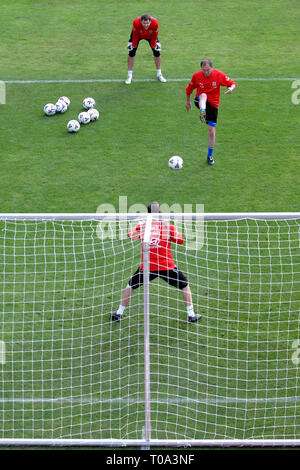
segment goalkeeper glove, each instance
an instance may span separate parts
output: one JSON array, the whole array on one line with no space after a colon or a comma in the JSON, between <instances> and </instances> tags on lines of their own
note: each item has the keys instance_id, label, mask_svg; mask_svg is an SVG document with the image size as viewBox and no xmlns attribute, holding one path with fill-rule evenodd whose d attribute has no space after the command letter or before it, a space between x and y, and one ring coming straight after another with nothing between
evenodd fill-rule
<instances>
[{"instance_id":1,"label":"goalkeeper glove","mask_svg":"<svg viewBox=\"0 0 300 470\"><path fill-rule=\"evenodd\" d=\"M128 42L128 43L127 47L128 51L132 51L133 49L132 42Z\"/></svg>"},{"instance_id":2,"label":"goalkeeper glove","mask_svg":"<svg viewBox=\"0 0 300 470\"><path fill-rule=\"evenodd\" d=\"M161 44L159 43L158 42L154 48L156 51L161 51Z\"/></svg>"}]
</instances>

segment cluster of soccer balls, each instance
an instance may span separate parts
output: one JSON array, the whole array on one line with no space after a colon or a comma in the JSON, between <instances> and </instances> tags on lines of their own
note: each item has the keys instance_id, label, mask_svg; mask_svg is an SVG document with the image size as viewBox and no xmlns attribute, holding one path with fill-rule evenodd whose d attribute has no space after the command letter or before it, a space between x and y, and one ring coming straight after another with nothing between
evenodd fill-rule
<instances>
[{"instance_id":1,"label":"cluster of soccer balls","mask_svg":"<svg viewBox=\"0 0 300 470\"><path fill-rule=\"evenodd\" d=\"M51 116L57 113L61 114L66 112L70 104L70 100L67 96L64 96L60 97L56 103L57 104L49 103L44 106L44 112L47 116Z\"/></svg>"},{"instance_id":2,"label":"cluster of soccer balls","mask_svg":"<svg viewBox=\"0 0 300 470\"><path fill-rule=\"evenodd\" d=\"M95 107L96 103L94 99L90 97L88 97L83 100L82 104L85 110L79 113L77 120L73 119L68 122L67 127L68 132L75 133L79 131L81 124L87 124L94 121L98 120L99 116L99 111ZM47 116L51 116L57 113L65 113L70 105L70 100L67 96L62 96L55 104L49 103L44 106L44 112Z\"/></svg>"},{"instance_id":3,"label":"cluster of soccer balls","mask_svg":"<svg viewBox=\"0 0 300 470\"><path fill-rule=\"evenodd\" d=\"M73 119L68 122L67 127L68 132L73 133L77 133L80 129L81 124L85 125L90 122L98 120L99 116L99 111L95 107L96 103L94 99L90 97L88 97L83 100L82 104L85 110L79 113L77 120ZM44 106L44 112L47 116L51 116L57 113L65 113L70 105L70 100L67 96L62 96L55 104L49 103ZM172 156L168 162L169 168L173 170L179 170L183 168L183 159L179 156Z\"/></svg>"},{"instance_id":4,"label":"cluster of soccer balls","mask_svg":"<svg viewBox=\"0 0 300 470\"><path fill-rule=\"evenodd\" d=\"M98 120L99 116L99 112L95 107L96 103L94 99L90 97L88 97L83 100L82 104L85 110L79 113L78 118L77 120L73 119L68 122L67 127L68 132L73 133L75 133L79 131L81 123L82 124L87 124L94 121Z\"/></svg>"}]
</instances>

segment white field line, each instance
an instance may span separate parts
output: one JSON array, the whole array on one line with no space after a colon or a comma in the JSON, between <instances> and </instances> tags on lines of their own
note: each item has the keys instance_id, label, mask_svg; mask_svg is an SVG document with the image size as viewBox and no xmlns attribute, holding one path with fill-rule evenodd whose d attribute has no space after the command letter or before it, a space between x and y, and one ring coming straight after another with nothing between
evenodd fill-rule
<instances>
[{"instance_id":1,"label":"white field line","mask_svg":"<svg viewBox=\"0 0 300 470\"><path fill-rule=\"evenodd\" d=\"M49 80L2 80L3 83L8 84L32 84L55 83L115 83L123 83L125 79L51 79ZM299 78L272 77L270 78L233 78L233 80L238 81L292 81L299 80ZM187 78L168 78L167 81L170 82L189 82L191 77ZM133 82L156 82L156 79L137 79L133 78Z\"/></svg>"},{"instance_id":2,"label":"white field line","mask_svg":"<svg viewBox=\"0 0 300 470\"><path fill-rule=\"evenodd\" d=\"M210 398L196 399L183 397L169 398L153 398L150 400L152 404L170 404L168 405L177 404L189 404L196 403L194 404L215 405L261 403L267 404L294 403L300 402L300 396L291 396L293 397L263 398L238 398L230 397ZM0 403L43 403L47 404L56 403L61 404L66 403L73 404L102 404L119 405L144 403L144 399L136 399L128 397L112 398L105 398L73 397L62 397L58 398L1 398Z\"/></svg>"}]
</instances>

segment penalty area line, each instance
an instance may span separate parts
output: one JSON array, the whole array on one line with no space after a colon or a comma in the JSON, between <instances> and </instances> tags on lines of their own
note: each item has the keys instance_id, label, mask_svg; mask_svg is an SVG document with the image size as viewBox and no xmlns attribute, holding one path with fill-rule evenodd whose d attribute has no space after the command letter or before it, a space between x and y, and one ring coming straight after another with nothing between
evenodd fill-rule
<instances>
[{"instance_id":1,"label":"penalty area line","mask_svg":"<svg viewBox=\"0 0 300 470\"><path fill-rule=\"evenodd\" d=\"M9 84L35 84L64 83L124 83L124 79L48 79L50 80L44 79L46 80L2 80L2 83ZM233 80L238 81L292 81L299 80L299 78L278 77L264 78L255 78L242 77L238 78L233 78ZM191 78L168 78L166 82L189 82ZM157 82L157 79L135 79L134 77L133 82Z\"/></svg>"}]
</instances>

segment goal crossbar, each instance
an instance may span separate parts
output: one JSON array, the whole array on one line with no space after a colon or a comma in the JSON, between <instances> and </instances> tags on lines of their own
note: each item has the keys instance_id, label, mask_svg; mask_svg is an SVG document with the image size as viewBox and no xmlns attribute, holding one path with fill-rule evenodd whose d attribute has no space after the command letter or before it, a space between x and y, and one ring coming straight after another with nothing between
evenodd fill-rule
<instances>
[{"instance_id":1,"label":"goal crossbar","mask_svg":"<svg viewBox=\"0 0 300 470\"><path fill-rule=\"evenodd\" d=\"M146 217L146 214L140 213L0 213L0 220L50 220L68 221L100 220L133 220L142 217ZM299 219L300 215L300 212L234 212L198 213L176 213L172 212L170 213L156 214L155 216L159 218L164 218L172 220L179 218L183 218L186 220L196 220L200 218L206 221L251 219L256 220L270 220L293 219Z\"/></svg>"}]
</instances>

